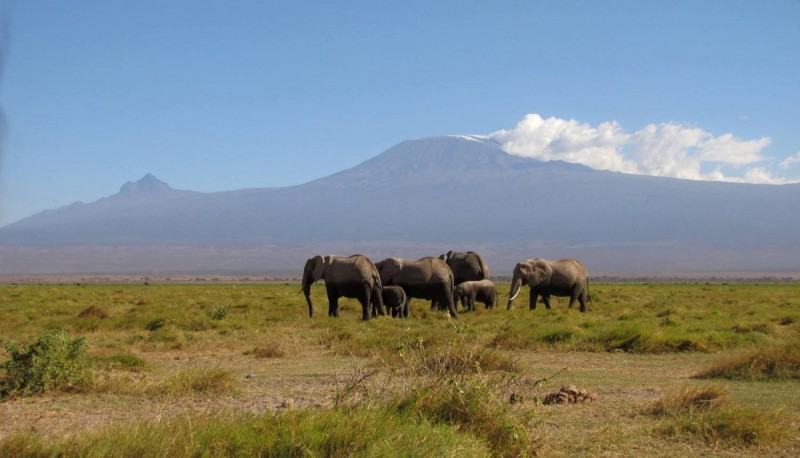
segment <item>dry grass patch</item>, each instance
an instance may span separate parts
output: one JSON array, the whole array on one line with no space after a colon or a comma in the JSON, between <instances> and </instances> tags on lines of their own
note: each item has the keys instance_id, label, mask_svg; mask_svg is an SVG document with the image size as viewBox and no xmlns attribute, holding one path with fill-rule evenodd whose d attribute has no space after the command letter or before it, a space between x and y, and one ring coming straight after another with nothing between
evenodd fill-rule
<instances>
[{"instance_id":1,"label":"dry grass patch","mask_svg":"<svg viewBox=\"0 0 800 458\"><path fill-rule=\"evenodd\" d=\"M662 419L661 425L657 427L657 432L668 437L676 437L699 438L711 445L744 446L765 445L776 445L788 439L791 435L786 425L790 422L779 412L767 413L737 404L729 400L725 390L717 386L688 387L666 394L647 410L648 414Z\"/></svg>"},{"instance_id":2,"label":"dry grass patch","mask_svg":"<svg viewBox=\"0 0 800 458\"><path fill-rule=\"evenodd\" d=\"M217 395L228 394L234 392L238 386L238 382L232 372L224 369L211 367L213 368L190 368L182 369L172 376L166 379L163 384L153 386L150 390L156 393L163 393L175 396L198 394L213 394Z\"/></svg>"},{"instance_id":3,"label":"dry grass patch","mask_svg":"<svg viewBox=\"0 0 800 458\"><path fill-rule=\"evenodd\" d=\"M697 374L695 378L721 378L741 380L757 380L761 381L772 380L800 380L800 343L790 343L781 346L777 346L761 349L736 356L719 360L711 367Z\"/></svg>"},{"instance_id":4,"label":"dry grass patch","mask_svg":"<svg viewBox=\"0 0 800 458\"><path fill-rule=\"evenodd\" d=\"M95 304L83 310L78 314L78 318L92 318L105 319L110 316L107 310L100 306Z\"/></svg>"},{"instance_id":5,"label":"dry grass patch","mask_svg":"<svg viewBox=\"0 0 800 458\"><path fill-rule=\"evenodd\" d=\"M255 347L251 350L244 353L247 354L252 355L256 358L268 359L275 358L282 358L286 356L287 352L281 344L275 341L271 341Z\"/></svg>"}]
</instances>

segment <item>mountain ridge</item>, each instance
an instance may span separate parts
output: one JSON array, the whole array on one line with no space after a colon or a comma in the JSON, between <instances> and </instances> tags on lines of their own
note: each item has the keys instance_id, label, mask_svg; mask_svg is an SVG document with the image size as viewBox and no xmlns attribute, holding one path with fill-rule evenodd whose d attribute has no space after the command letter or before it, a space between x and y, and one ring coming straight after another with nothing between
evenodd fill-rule
<instances>
[{"instance_id":1,"label":"mountain ridge","mask_svg":"<svg viewBox=\"0 0 800 458\"><path fill-rule=\"evenodd\" d=\"M122 186L119 193L88 204L78 204L46 211L0 229L0 247L19 249L26 246L70 250L80 247L114 247L130 251L142 247L183 247L186 270L220 263L210 255L198 262L189 252L214 247L227 255L269 247L275 255L255 264L270 268L291 268L287 250L295 252L297 266L312 253L327 252L333 247L352 247L353 251L377 250L374 256L442 254L429 252L431 246L442 246L441 253L454 248L485 250L489 259L504 263L536 256L563 257L570 255L592 261L597 269L701 269L734 270L757 262L761 269L800 270L799 217L789 210L800 205L800 185L756 185L671 179L593 170L581 165L541 161L509 155L493 140L474 136L452 136L407 140L353 167L297 186L205 193L176 190L151 174ZM36 266L35 262L16 253L19 265ZM6 262L0 271L14 271ZM84 270L95 264L86 260Z\"/></svg>"}]
</instances>

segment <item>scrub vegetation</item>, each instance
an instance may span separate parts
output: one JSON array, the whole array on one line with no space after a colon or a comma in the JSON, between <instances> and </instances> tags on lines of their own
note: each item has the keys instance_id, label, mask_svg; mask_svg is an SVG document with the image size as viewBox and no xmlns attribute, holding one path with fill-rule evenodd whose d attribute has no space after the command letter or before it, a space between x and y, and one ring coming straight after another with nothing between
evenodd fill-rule
<instances>
[{"instance_id":1,"label":"scrub vegetation","mask_svg":"<svg viewBox=\"0 0 800 458\"><path fill-rule=\"evenodd\" d=\"M298 284L212 283L172 284L0 285L0 456L232 456L418 456L466 454L470 456L679 455L793 455L800 452L800 346L800 284L725 284L593 283L588 314L567 309L567 298L552 298L553 309L528 310L525 293L516 299L514 311L504 310L509 284L497 284L501 303L494 309L461 314L457 321L430 309L427 301L413 300L409 320L382 317L362 323L360 306L355 300L340 300L340 319L325 318L327 303L323 287L311 288L317 311L311 319ZM587 402L545 406L543 399L568 384L588 391Z\"/></svg>"}]
</instances>

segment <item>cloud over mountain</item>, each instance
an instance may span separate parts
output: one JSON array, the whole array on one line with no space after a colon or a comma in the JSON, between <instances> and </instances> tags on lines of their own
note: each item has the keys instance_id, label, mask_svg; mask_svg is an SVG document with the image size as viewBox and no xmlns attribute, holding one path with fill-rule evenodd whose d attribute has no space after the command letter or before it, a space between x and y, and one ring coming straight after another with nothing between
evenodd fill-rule
<instances>
[{"instance_id":1,"label":"cloud over mountain","mask_svg":"<svg viewBox=\"0 0 800 458\"><path fill-rule=\"evenodd\" d=\"M595 126L577 121L552 117L546 118L534 113L528 115L512 129L494 132L489 136L500 144L504 150L512 154L546 161L557 160L581 164L597 169L644 175L698 180L739 182L769 184L784 184L800 181L779 176L767 166L770 160L762 151L772 142L768 136L753 140L740 139L729 133L716 136L700 128L674 123L651 124L633 133L626 132L620 124L614 121L605 122Z\"/></svg>"}]
</instances>

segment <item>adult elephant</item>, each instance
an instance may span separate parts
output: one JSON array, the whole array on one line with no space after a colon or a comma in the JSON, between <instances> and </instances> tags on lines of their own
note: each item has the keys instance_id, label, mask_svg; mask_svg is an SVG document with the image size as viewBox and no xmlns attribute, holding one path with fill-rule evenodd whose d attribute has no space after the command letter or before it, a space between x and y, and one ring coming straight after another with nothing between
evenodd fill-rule
<instances>
[{"instance_id":1,"label":"adult elephant","mask_svg":"<svg viewBox=\"0 0 800 458\"><path fill-rule=\"evenodd\" d=\"M538 295L542 295L546 308L551 309L549 299L550 295L570 297L569 307L572 308L576 300L580 302L580 312L586 312L586 301L589 295L588 284L588 272L582 263L575 259L548 260L539 258L519 262L515 267L513 273L507 309L511 311L513 302L523 285L530 286L530 309L535 310Z\"/></svg>"},{"instance_id":2,"label":"adult elephant","mask_svg":"<svg viewBox=\"0 0 800 458\"><path fill-rule=\"evenodd\" d=\"M381 282L385 285L396 285L402 287L410 299L412 297L431 300L446 304L451 316L456 319L458 315L454 303L454 286L453 273L443 260L432 257L425 257L415 261L398 258L388 258L375 264L380 274Z\"/></svg>"},{"instance_id":3,"label":"adult elephant","mask_svg":"<svg viewBox=\"0 0 800 458\"><path fill-rule=\"evenodd\" d=\"M479 254L473 251L463 252L458 252L450 250L448 253L440 255L439 258L447 263L453 273L455 285L468 281L475 281L489 279L489 268L483 257ZM441 309L440 304L434 300L431 305L432 309L438 308ZM462 299L462 305L466 306Z\"/></svg>"},{"instance_id":4,"label":"adult elephant","mask_svg":"<svg viewBox=\"0 0 800 458\"><path fill-rule=\"evenodd\" d=\"M468 281L484 280L489 278L489 269L483 257L478 253L471 251L465 253L452 251L439 256L439 258L446 262L452 271L455 285Z\"/></svg>"},{"instance_id":5,"label":"adult elephant","mask_svg":"<svg viewBox=\"0 0 800 458\"><path fill-rule=\"evenodd\" d=\"M313 316L313 305L310 293L311 285L320 279L324 279L329 303L328 315L332 317L339 317L338 302L340 297L355 298L359 301L362 307L362 319L366 321L370 318L369 309L370 305L374 305L380 315L385 315L381 294L382 286L380 275L374 263L363 255L356 254L349 257L331 256L316 256L307 260L302 279L302 290L305 296L309 310L309 317Z\"/></svg>"}]
</instances>

